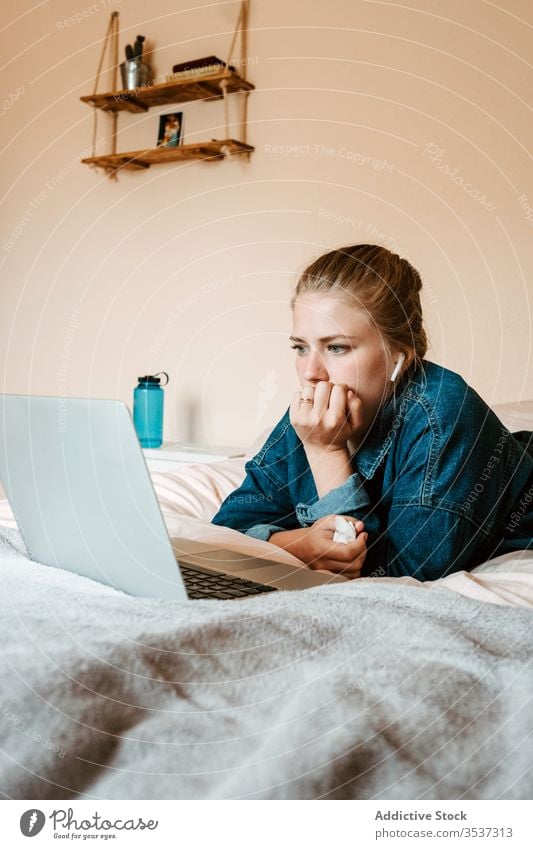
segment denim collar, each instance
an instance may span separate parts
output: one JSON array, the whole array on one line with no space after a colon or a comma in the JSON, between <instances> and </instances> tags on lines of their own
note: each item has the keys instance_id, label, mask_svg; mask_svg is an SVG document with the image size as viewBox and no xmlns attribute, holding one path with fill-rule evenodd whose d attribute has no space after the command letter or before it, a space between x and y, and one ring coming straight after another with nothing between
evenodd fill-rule
<instances>
[{"instance_id":1,"label":"denim collar","mask_svg":"<svg viewBox=\"0 0 533 849\"><path fill-rule=\"evenodd\" d=\"M366 479L372 478L388 453L400 429L410 403L426 389L427 381L425 370L427 364L424 359L421 365L411 374L404 374L400 380L395 386L393 392L380 408L376 419L364 438L362 444L352 459L358 470Z\"/></svg>"}]
</instances>

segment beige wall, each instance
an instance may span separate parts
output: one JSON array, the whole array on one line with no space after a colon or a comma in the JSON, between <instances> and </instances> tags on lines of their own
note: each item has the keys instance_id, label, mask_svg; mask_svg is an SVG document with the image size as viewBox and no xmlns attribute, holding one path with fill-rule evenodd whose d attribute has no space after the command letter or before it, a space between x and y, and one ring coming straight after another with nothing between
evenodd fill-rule
<instances>
[{"instance_id":1,"label":"beige wall","mask_svg":"<svg viewBox=\"0 0 533 849\"><path fill-rule=\"evenodd\" d=\"M141 0L29 3L9 0L4 38L4 107L2 280L0 321L1 391L120 398L129 403L137 375L163 369L172 375L166 395L165 437L244 445L281 415L297 385L287 338L291 328L288 301L298 268L328 247L363 241L381 242L413 261L426 281L424 303L432 347L428 357L459 372L491 403L532 397L531 308L533 265L532 76L530 67L533 7L529 0L506 0L498 5L475 0L407 0L393 3L332 0L328 3L251 0L248 76L258 89L249 99L249 141L257 148L250 160L151 167L147 172L122 173L117 183L77 162L90 148L93 114L78 98L90 92L110 8L120 11L120 50L140 32L149 37L155 74L169 71L175 62L210 53L226 58L238 3L203 4L194 0ZM183 105L186 142L223 136L223 110L220 103ZM154 145L160 112L172 111L167 107L138 116L122 114L119 150ZM108 119L100 113L98 139L109 132Z\"/></svg>"}]
</instances>

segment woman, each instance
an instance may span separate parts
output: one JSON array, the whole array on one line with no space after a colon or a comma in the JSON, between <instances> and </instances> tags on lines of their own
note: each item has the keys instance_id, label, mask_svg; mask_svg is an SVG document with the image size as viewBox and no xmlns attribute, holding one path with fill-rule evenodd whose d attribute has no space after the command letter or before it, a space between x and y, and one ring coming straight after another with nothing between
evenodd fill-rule
<instances>
[{"instance_id":1,"label":"woman","mask_svg":"<svg viewBox=\"0 0 533 849\"><path fill-rule=\"evenodd\" d=\"M470 568L501 553L533 547L533 445L530 432L510 433L480 397L458 374L424 359L427 347L419 294L422 284L418 272L404 259L380 246L361 244L330 251L313 262L300 277L292 302L296 366L301 389L258 453L246 463L244 484L226 498L212 521L278 545L314 568L344 573L347 577L411 575L421 580L434 580L452 572ZM354 542L333 542L336 514L349 518L358 534Z\"/></svg>"}]
</instances>

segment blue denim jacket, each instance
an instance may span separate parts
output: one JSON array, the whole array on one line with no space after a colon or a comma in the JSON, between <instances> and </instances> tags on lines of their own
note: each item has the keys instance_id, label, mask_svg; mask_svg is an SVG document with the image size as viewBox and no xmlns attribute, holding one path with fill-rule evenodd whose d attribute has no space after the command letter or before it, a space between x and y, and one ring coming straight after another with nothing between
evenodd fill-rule
<instances>
[{"instance_id":1,"label":"blue denim jacket","mask_svg":"<svg viewBox=\"0 0 533 849\"><path fill-rule=\"evenodd\" d=\"M393 394L380 408L379 414L351 461L353 473L345 482L319 498L304 447L291 424L288 409L257 454L245 464L246 476L241 486L227 497L211 522L234 528L259 539L268 540L272 533L310 525L327 514L346 514L363 520L368 533L367 554L361 576L410 575L422 580L433 580L459 570L468 570L488 559L510 551L533 548L533 444L531 432L510 433L482 399L458 374L426 360L413 374L404 374Z\"/></svg>"}]
</instances>

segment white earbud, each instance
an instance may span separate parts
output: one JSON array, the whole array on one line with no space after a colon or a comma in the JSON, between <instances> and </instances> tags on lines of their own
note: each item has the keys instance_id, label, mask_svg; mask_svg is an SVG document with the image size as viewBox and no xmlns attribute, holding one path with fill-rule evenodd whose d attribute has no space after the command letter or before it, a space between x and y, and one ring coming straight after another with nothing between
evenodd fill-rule
<instances>
[{"instance_id":1,"label":"white earbud","mask_svg":"<svg viewBox=\"0 0 533 849\"><path fill-rule=\"evenodd\" d=\"M405 359L405 354L400 352L399 357L392 374L390 379L393 383L395 381L400 371L402 366Z\"/></svg>"}]
</instances>

